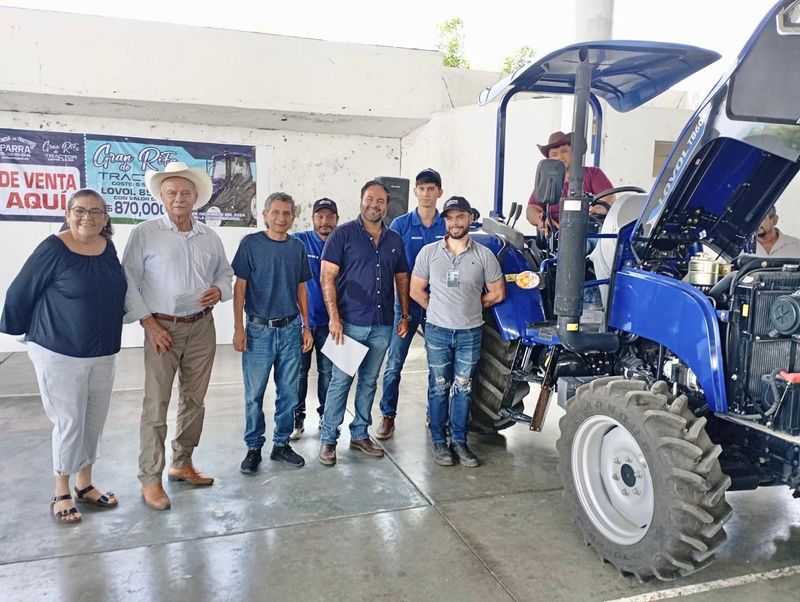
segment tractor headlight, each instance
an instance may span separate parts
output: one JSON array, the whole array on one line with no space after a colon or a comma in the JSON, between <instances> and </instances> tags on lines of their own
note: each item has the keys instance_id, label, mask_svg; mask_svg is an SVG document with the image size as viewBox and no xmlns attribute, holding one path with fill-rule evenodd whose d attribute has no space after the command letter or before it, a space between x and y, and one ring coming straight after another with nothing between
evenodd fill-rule
<instances>
[{"instance_id":1,"label":"tractor headlight","mask_svg":"<svg viewBox=\"0 0 800 602\"><path fill-rule=\"evenodd\" d=\"M514 281L517 286L523 289L532 289L539 288L541 281L541 275L532 271L526 271L515 275Z\"/></svg>"}]
</instances>

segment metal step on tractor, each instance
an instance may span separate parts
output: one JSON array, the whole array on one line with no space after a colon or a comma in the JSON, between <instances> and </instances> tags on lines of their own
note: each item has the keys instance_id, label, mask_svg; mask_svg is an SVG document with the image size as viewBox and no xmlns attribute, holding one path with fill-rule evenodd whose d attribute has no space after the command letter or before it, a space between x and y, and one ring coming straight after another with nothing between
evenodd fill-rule
<instances>
[{"instance_id":1,"label":"metal step on tractor","mask_svg":"<svg viewBox=\"0 0 800 602\"><path fill-rule=\"evenodd\" d=\"M519 70L480 94L481 105L499 98L494 210L473 236L495 252L507 277L507 299L487 313L482 356L473 385L471 428L490 433L520 422L541 431L553 391L564 409L557 446L565 502L588 544L625 574L665 580L687 575L708 565L726 536L724 526L731 514L725 491L785 484L800 498L800 267L796 259L760 259L744 254L760 224L800 167L800 0L782 0L765 16L725 77L717 83L681 133L650 192L628 186L592 196L582 193L588 121L595 165L599 164L603 106L622 112L631 111L720 57L714 52L678 44L614 41L570 45ZM560 199L565 170L561 161L543 160L537 168L536 197L546 205L560 202L560 223L545 237L526 236L514 227L523 207L513 205L506 214L503 201L506 112L511 97L524 92L574 95L571 170L566 197ZM583 288L595 286L603 291L602 319L587 323L583 309ZM617 197L602 224L589 217L589 206L614 193ZM533 383L541 389L531 409L523 405Z\"/></svg>"}]
</instances>

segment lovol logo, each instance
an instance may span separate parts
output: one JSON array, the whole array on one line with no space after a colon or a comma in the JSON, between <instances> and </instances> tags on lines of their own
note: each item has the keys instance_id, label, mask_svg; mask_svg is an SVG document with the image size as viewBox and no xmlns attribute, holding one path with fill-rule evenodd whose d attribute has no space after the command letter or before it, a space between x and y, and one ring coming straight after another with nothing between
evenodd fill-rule
<instances>
[{"instance_id":1,"label":"lovol logo","mask_svg":"<svg viewBox=\"0 0 800 602\"><path fill-rule=\"evenodd\" d=\"M25 160L29 160L32 152L35 148L37 143L31 140L18 136L5 136L0 139L0 158L6 159Z\"/></svg>"}]
</instances>

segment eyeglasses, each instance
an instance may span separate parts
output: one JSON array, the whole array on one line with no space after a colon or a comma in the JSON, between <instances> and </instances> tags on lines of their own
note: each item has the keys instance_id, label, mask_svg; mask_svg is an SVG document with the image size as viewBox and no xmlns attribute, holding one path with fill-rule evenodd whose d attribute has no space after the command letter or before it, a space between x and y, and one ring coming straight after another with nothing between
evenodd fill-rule
<instances>
[{"instance_id":1,"label":"eyeglasses","mask_svg":"<svg viewBox=\"0 0 800 602\"><path fill-rule=\"evenodd\" d=\"M91 218L96 219L106 214L106 211L98 208L87 209L83 207L77 206L70 209L75 217L81 219L88 214Z\"/></svg>"}]
</instances>

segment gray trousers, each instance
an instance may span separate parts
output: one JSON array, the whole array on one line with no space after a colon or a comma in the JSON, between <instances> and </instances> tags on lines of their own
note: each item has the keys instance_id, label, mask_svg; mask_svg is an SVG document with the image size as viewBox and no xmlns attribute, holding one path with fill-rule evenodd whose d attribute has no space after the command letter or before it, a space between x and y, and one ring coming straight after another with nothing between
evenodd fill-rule
<instances>
[{"instance_id":1,"label":"gray trousers","mask_svg":"<svg viewBox=\"0 0 800 602\"><path fill-rule=\"evenodd\" d=\"M27 347L28 354L35 368L42 401L46 415L53 425L52 440L53 470L56 475L73 475L86 466L96 462L98 445L108 413L115 372L115 355L92 358L77 358L56 353L29 341Z\"/></svg>"}]
</instances>

